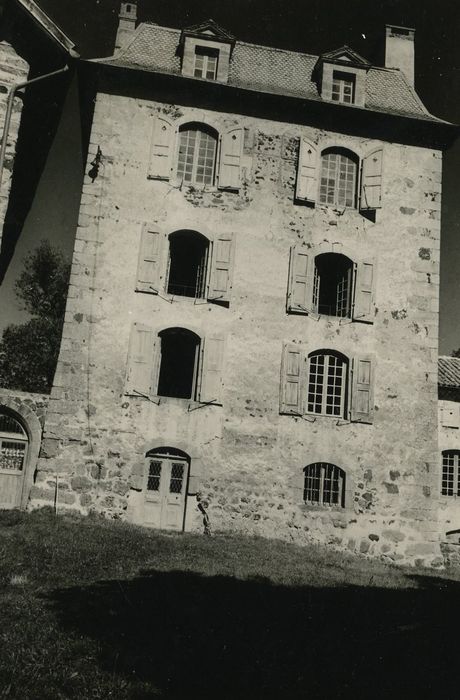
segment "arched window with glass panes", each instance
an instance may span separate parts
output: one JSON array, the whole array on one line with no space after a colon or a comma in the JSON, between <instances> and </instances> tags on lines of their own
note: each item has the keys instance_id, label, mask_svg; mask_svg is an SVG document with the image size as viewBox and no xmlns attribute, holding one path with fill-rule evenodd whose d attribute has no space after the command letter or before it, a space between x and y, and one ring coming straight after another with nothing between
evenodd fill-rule
<instances>
[{"instance_id":1,"label":"arched window with glass panes","mask_svg":"<svg viewBox=\"0 0 460 700\"><path fill-rule=\"evenodd\" d=\"M217 152L218 134L214 129L203 124L190 123L179 129L179 143L177 169L177 176L179 180L187 184L204 185L213 185L215 180L216 158Z\"/></svg>"},{"instance_id":2,"label":"arched window with glass panes","mask_svg":"<svg viewBox=\"0 0 460 700\"><path fill-rule=\"evenodd\" d=\"M339 148L330 148L323 151L321 158L321 169L319 199L320 203L331 206L342 207L356 207L357 195L358 173L358 159L350 150Z\"/></svg>"},{"instance_id":3,"label":"arched window with glass panes","mask_svg":"<svg viewBox=\"0 0 460 700\"><path fill-rule=\"evenodd\" d=\"M319 351L309 354L308 362L307 412L312 414L342 417L346 416L347 375L348 371L348 359L339 353L327 351Z\"/></svg>"},{"instance_id":4,"label":"arched window with glass panes","mask_svg":"<svg viewBox=\"0 0 460 700\"><path fill-rule=\"evenodd\" d=\"M310 504L318 504L323 505L345 507L345 482L346 478L345 473L342 469L333 464L325 462L316 462L308 465L304 469L304 485L303 498L305 503Z\"/></svg>"}]
</instances>

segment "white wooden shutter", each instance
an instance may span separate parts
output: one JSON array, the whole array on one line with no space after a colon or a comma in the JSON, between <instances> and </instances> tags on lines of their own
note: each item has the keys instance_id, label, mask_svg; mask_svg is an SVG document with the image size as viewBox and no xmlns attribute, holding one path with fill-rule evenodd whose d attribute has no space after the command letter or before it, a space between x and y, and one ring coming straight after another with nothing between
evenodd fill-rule
<instances>
[{"instance_id":1,"label":"white wooden shutter","mask_svg":"<svg viewBox=\"0 0 460 700\"><path fill-rule=\"evenodd\" d=\"M299 415L303 414L303 397L305 386L305 379L306 371L305 356L300 347L294 344L285 344L283 350L281 368L280 399L280 413Z\"/></svg>"},{"instance_id":2,"label":"white wooden shutter","mask_svg":"<svg viewBox=\"0 0 460 700\"><path fill-rule=\"evenodd\" d=\"M300 140L297 177L296 188L296 199L313 203L316 201L317 191L317 148L303 137Z\"/></svg>"},{"instance_id":3,"label":"white wooden shutter","mask_svg":"<svg viewBox=\"0 0 460 700\"><path fill-rule=\"evenodd\" d=\"M131 328L126 385L125 393L140 396L150 397L154 393L156 389L153 385L156 354L158 343L158 338L155 334L152 328L139 323L134 323Z\"/></svg>"},{"instance_id":4,"label":"white wooden shutter","mask_svg":"<svg viewBox=\"0 0 460 700\"><path fill-rule=\"evenodd\" d=\"M222 405L222 378L224 351L224 338L220 336L205 337L201 342L201 380L199 390L199 400L203 402L210 402Z\"/></svg>"},{"instance_id":5,"label":"white wooden shutter","mask_svg":"<svg viewBox=\"0 0 460 700\"><path fill-rule=\"evenodd\" d=\"M173 144L174 128L171 122L163 116L157 116L154 120L148 178L166 180L170 178L171 171Z\"/></svg>"},{"instance_id":6,"label":"white wooden shutter","mask_svg":"<svg viewBox=\"0 0 460 700\"><path fill-rule=\"evenodd\" d=\"M313 268L314 262L314 256L305 246L292 246L290 250L289 281L287 304L287 311L306 314L312 309L313 279L314 272Z\"/></svg>"},{"instance_id":7,"label":"white wooden shutter","mask_svg":"<svg viewBox=\"0 0 460 700\"><path fill-rule=\"evenodd\" d=\"M231 290L234 253L234 242L232 233L224 233L216 236L213 242L212 247L211 266L210 271L208 292L207 297L209 301L216 301L229 302Z\"/></svg>"},{"instance_id":8,"label":"white wooden shutter","mask_svg":"<svg viewBox=\"0 0 460 700\"><path fill-rule=\"evenodd\" d=\"M225 133L221 136L220 153L220 161L218 183L218 188L236 190L240 188L241 184L241 163L243 151L244 137L244 128L234 128Z\"/></svg>"},{"instance_id":9,"label":"white wooden shutter","mask_svg":"<svg viewBox=\"0 0 460 700\"><path fill-rule=\"evenodd\" d=\"M452 402L446 402L441 405L441 424L443 427L460 428L460 407L458 403Z\"/></svg>"},{"instance_id":10,"label":"white wooden shutter","mask_svg":"<svg viewBox=\"0 0 460 700\"><path fill-rule=\"evenodd\" d=\"M374 409L374 365L375 363L373 355L363 355L354 356L352 363L352 381L351 404L351 420L356 422L373 423Z\"/></svg>"},{"instance_id":11,"label":"white wooden shutter","mask_svg":"<svg viewBox=\"0 0 460 700\"><path fill-rule=\"evenodd\" d=\"M144 224L141 236L138 264L136 291L148 292L154 294L158 293L164 274L162 269L163 265L163 251L165 236L157 230L152 225Z\"/></svg>"},{"instance_id":12,"label":"white wooden shutter","mask_svg":"<svg viewBox=\"0 0 460 700\"><path fill-rule=\"evenodd\" d=\"M375 259L363 260L358 262L355 268L354 303L353 304L353 320L369 323L374 323L375 301L375 288L376 268Z\"/></svg>"},{"instance_id":13,"label":"white wooden shutter","mask_svg":"<svg viewBox=\"0 0 460 700\"><path fill-rule=\"evenodd\" d=\"M377 149L368 154L362 161L362 172L361 187L360 210L376 209L381 207L382 193L382 175L383 153L383 149Z\"/></svg>"}]
</instances>

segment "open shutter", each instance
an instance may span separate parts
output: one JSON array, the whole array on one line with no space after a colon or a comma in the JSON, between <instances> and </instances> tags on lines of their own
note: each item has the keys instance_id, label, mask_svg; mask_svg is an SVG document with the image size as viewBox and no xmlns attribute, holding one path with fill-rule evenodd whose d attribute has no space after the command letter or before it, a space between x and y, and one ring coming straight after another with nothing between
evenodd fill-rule
<instances>
[{"instance_id":1,"label":"open shutter","mask_svg":"<svg viewBox=\"0 0 460 700\"><path fill-rule=\"evenodd\" d=\"M441 411L441 424L443 427L460 428L460 407L458 403L452 402L447 402L442 404Z\"/></svg>"},{"instance_id":2,"label":"open shutter","mask_svg":"<svg viewBox=\"0 0 460 700\"><path fill-rule=\"evenodd\" d=\"M306 370L305 365L304 353L297 345L291 344L284 344L283 351L281 369L280 404L280 413L287 414L301 415L303 411L304 378Z\"/></svg>"},{"instance_id":3,"label":"open shutter","mask_svg":"<svg viewBox=\"0 0 460 700\"><path fill-rule=\"evenodd\" d=\"M219 336L204 338L201 343L201 379L199 391L199 400L203 402L210 402L218 404L222 404L222 377L224 350L224 338Z\"/></svg>"},{"instance_id":4,"label":"open shutter","mask_svg":"<svg viewBox=\"0 0 460 700\"><path fill-rule=\"evenodd\" d=\"M296 199L313 203L316 201L317 191L317 148L304 138L300 138L298 166L296 188Z\"/></svg>"},{"instance_id":5,"label":"open shutter","mask_svg":"<svg viewBox=\"0 0 460 700\"><path fill-rule=\"evenodd\" d=\"M382 174L383 152L382 148L372 152L365 157L362 162L361 196L360 203L360 210L376 209L381 207L382 191Z\"/></svg>"},{"instance_id":6,"label":"open shutter","mask_svg":"<svg viewBox=\"0 0 460 700\"><path fill-rule=\"evenodd\" d=\"M241 162L243 150L244 136L244 132L243 128L234 128L223 134L221 138L220 151L220 162L218 184L218 188L236 190L240 188L241 184Z\"/></svg>"},{"instance_id":7,"label":"open shutter","mask_svg":"<svg viewBox=\"0 0 460 700\"><path fill-rule=\"evenodd\" d=\"M355 422L373 423L374 405L374 392L373 388L374 382L374 366L375 362L372 355L361 355L353 357L352 368L352 385L351 408L351 420Z\"/></svg>"},{"instance_id":8,"label":"open shutter","mask_svg":"<svg viewBox=\"0 0 460 700\"><path fill-rule=\"evenodd\" d=\"M137 276L136 291L152 293L158 293L159 287L163 276L161 271L162 261L162 254L164 235L150 225L145 224L142 231L139 255Z\"/></svg>"},{"instance_id":9,"label":"open shutter","mask_svg":"<svg viewBox=\"0 0 460 700\"><path fill-rule=\"evenodd\" d=\"M373 323L374 319L375 305L375 287L376 267L374 259L366 261L366 260L358 262L355 269L355 288L353 310L353 320L369 323Z\"/></svg>"},{"instance_id":10,"label":"open shutter","mask_svg":"<svg viewBox=\"0 0 460 700\"><path fill-rule=\"evenodd\" d=\"M314 272L313 268L314 262L314 257L311 252L306 247L300 246L292 246L290 250L289 283L287 302L287 310L291 312L306 314L312 309L313 279Z\"/></svg>"},{"instance_id":11,"label":"open shutter","mask_svg":"<svg viewBox=\"0 0 460 700\"><path fill-rule=\"evenodd\" d=\"M140 396L150 397L155 391L156 387L153 387L155 356L158 339L152 328L139 323L134 323L131 330L128 361L128 366L125 393Z\"/></svg>"},{"instance_id":12,"label":"open shutter","mask_svg":"<svg viewBox=\"0 0 460 700\"><path fill-rule=\"evenodd\" d=\"M157 116L154 120L148 178L155 179L168 180L171 173L172 149L174 128L171 122L163 116Z\"/></svg>"},{"instance_id":13,"label":"open shutter","mask_svg":"<svg viewBox=\"0 0 460 700\"><path fill-rule=\"evenodd\" d=\"M212 246L212 253L208 292L207 297L209 301L218 301L229 302L230 298L232 279L232 273L234 254L234 242L232 233L224 233L216 236Z\"/></svg>"}]
</instances>

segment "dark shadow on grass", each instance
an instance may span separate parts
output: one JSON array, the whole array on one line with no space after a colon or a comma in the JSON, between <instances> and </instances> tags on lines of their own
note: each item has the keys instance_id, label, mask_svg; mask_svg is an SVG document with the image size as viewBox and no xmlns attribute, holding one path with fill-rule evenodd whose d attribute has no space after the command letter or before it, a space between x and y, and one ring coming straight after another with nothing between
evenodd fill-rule
<instances>
[{"instance_id":1,"label":"dark shadow on grass","mask_svg":"<svg viewBox=\"0 0 460 700\"><path fill-rule=\"evenodd\" d=\"M83 588L72 588L55 591L47 596L63 628L97 641L100 652L97 663L106 671L160 690L163 697L178 698L319 698L399 698L458 697L459 677L458 647L455 643L460 633L460 583L416 576L407 584L415 587L402 590L352 587L323 588L275 586L263 578L244 581L225 576L208 577L180 571L164 572L149 571L130 581L106 581Z\"/></svg>"}]
</instances>

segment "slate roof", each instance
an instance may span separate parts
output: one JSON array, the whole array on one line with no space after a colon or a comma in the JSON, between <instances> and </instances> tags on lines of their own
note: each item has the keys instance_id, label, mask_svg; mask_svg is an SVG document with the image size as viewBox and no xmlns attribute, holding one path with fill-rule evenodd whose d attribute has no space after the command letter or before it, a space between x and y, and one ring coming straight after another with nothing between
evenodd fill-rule
<instances>
[{"instance_id":1,"label":"slate roof","mask_svg":"<svg viewBox=\"0 0 460 700\"><path fill-rule=\"evenodd\" d=\"M322 101L312 75L318 56L236 41L231 60L228 85L249 90L318 101ZM145 71L181 75L180 58L177 51L181 35L180 30L143 22L138 26L132 39L112 57L95 60L99 63ZM392 68L371 67L367 73L365 109L439 123L446 123L428 113L416 93L400 70Z\"/></svg>"},{"instance_id":2,"label":"slate roof","mask_svg":"<svg viewBox=\"0 0 460 700\"><path fill-rule=\"evenodd\" d=\"M460 388L460 358L457 358L449 356L440 356L438 359L438 382L439 386Z\"/></svg>"}]
</instances>

